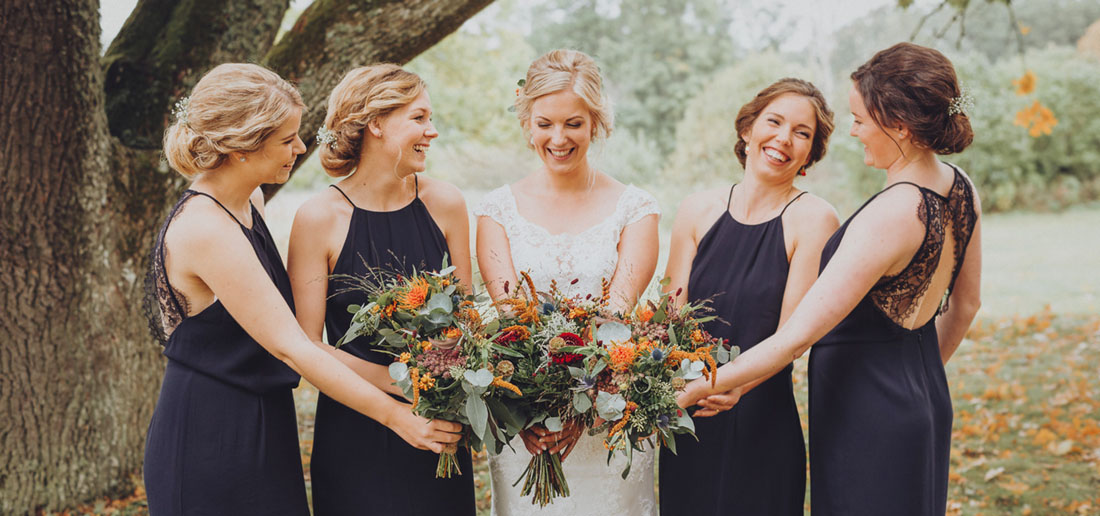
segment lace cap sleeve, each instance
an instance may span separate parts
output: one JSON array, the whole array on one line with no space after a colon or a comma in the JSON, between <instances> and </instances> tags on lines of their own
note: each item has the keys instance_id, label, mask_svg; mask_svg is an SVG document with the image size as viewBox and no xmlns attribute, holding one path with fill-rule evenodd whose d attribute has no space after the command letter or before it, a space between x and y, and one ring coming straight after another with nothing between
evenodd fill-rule
<instances>
[{"instance_id":1,"label":"lace cap sleeve","mask_svg":"<svg viewBox=\"0 0 1100 516\"><path fill-rule=\"evenodd\" d=\"M511 217L512 210L510 205L513 201L509 190L509 186L505 185L491 191L484 196L473 209L474 217L485 216L492 219L503 226L508 227Z\"/></svg>"},{"instance_id":2,"label":"lace cap sleeve","mask_svg":"<svg viewBox=\"0 0 1100 516\"><path fill-rule=\"evenodd\" d=\"M658 202L651 194L644 190L633 185L629 185L623 194L619 204L619 210L623 215L622 220L624 226L632 224L649 215L654 214L660 215L660 210Z\"/></svg>"}]
</instances>

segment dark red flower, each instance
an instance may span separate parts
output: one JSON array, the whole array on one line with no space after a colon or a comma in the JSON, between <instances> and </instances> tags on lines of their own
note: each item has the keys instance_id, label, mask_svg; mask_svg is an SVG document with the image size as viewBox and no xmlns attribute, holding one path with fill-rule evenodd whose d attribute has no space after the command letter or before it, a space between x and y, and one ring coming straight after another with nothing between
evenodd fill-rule
<instances>
[{"instance_id":1,"label":"dark red flower","mask_svg":"<svg viewBox=\"0 0 1100 516\"><path fill-rule=\"evenodd\" d=\"M558 353L550 355L552 362L557 365L571 365L584 359L584 355L573 353Z\"/></svg>"}]
</instances>

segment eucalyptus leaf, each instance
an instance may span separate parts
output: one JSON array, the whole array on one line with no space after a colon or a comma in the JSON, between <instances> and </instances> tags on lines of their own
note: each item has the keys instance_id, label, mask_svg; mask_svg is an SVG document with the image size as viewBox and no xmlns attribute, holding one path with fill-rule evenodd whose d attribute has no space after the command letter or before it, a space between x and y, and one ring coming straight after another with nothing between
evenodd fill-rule
<instances>
[{"instance_id":1,"label":"eucalyptus leaf","mask_svg":"<svg viewBox=\"0 0 1100 516\"><path fill-rule=\"evenodd\" d=\"M443 290L444 295L449 296L453 295L456 289L457 289L457 285L453 284L452 284L448 286Z\"/></svg>"},{"instance_id":2,"label":"eucalyptus leaf","mask_svg":"<svg viewBox=\"0 0 1100 516\"><path fill-rule=\"evenodd\" d=\"M563 424L560 417L548 417L543 421L543 425L551 432L560 432L563 428Z\"/></svg>"},{"instance_id":3,"label":"eucalyptus leaf","mask_svg":"<svg viewBox=\"0 0 1100 516\"><path fill-rule=\"evenodd\" d=\"M484 439L486 427L488 420L488 409L484 401L479 397L469 397L466 402L465 411L470 423L471 427L478 438Z\"/></svg>"},{"instance_id":4,"label":"eucalyptus leaf","mask_svg":"<svg viewBox=\"0 0 1100 516\"><path fill-rule=\"evenodd\" d=\"M453 306L450 294L437 293L432 295L427 304L427 308L429 312L433 312L438 309L440 309L448 313L452 312Z\"/></svg>"},{"instance_id":5,"label":"eucalyptus leaf","mask_svg":"<svg viewBox=\"0 0 1100 516\"><path fill-rule=\"evenodd\" d=\"M361 308L361 305L355 304L351 304L347 306L347 311L350 313L357 314Z\"/></svg>"},{"instance_id":6,"label":"eucalyptus leaf","mask_svg":"<svg viewBox=\"0 0 1100 516\"><path fill-rule=\"evenodd\" d=\"M477 387L488 387L492 382L494 378L492 373L488 370L483 368L476 371L467 370L464 374L464 379L474 386Z\"/></svg>"},{"instance_id":7,"label":"eucalyptus leaf","mask_svg":"<svg viewBox=\"0 0 1100 516\"><path fill-rule=\"evenodd\" d=\"M586 392L578 392L574 394L573 403L575 410L580 413L584 413L591 409L592 405L592 401Z\"/></svg>"},{"instance_id":8,"label":"eucalyptus leaf","mask_svg":"<svg viewBox=\"0 0 1100 516\"><path fill-rule=\"evenodd\" d=\"M610 321L602 324L598 327L595 333L595 339L607 343L623 343L629 341L632 335L630 327L617 321Z\"/></svg>"},{"instance_id":9,"label":"eucalyptus leaf","mask_svg":"<svg viewBox=\"0 0 1100 516\"><path fill-rule=\"evenodd\" d=\"M453 265L449 265L451 266L447 266L441 270L436 274L439 276L445 276L452 273L453 272L457 269L457 267Z\"/></svg>"},{"instance_id":10,"label":"eucalyptus leaf","mask_svg":"<svg viewBox=\"0 0 1100 516\"><path fill-rule=\"evenodd\" d=\"M400 381L409 377L408 367L406 363L398 362L392 362L388 368L389 374L392 379L396 381Z\"/></svg>"},{"instance_id":11,"label":"eucalyptus leaf","mask_svg":"<svg viewBox=\"0 0 1100 516\"><path fill-rule=\"evenodd\" d=\"M600 391L597 396L596 404L598 415L602 418L609 421L614 421L620 419L626 406L626 400L619 394L610 394L604 391Z\"/></svg>"}]
</instances>

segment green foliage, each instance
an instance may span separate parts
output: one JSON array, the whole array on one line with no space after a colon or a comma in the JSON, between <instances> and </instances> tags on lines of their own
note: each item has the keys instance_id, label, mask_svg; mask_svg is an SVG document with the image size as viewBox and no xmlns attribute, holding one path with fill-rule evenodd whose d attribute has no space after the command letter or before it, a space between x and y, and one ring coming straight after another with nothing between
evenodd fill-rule
<instances>
[{"instance_id":1,"label":"green foliage","mask_svg":"<svg viewBox=\"0 0 1100 516\"><path fill-rule=\"evenodd\" d=\"M731 18L721 0L671 0L660 2L644 0L623 0L615 4L597 0L554 0L536 9L536 22L529 39L539 53L558 48L574 48L592 55L600 65L608 95L615 100L616 127L635 134L654 143L662 156L672 150L675 133L674 122L681 119L686 104L705 84L713 71L733 61L734 45L729 33Z\"/></svg>"},{"instance_id":2,"label":"green foliage","mask_svg":"<svg viewBox=\"0 0 1100 516\"><path fill-rule=\"evenodd\" d=\"M472 142L490 146L508 145L523 141L522 134L516 117L507 111L514 101L516 81L524 76L527 66L536 54L525 42L522 35L515 31L504 29L489 33L466 29L461 29L409 63L406 68L418 74L427 82L433 108L433 121L440 134L439 145L461 145Z\"/></svg>"},{"instance_id":3,"label":"green foliage","mask_svg":"<svg viewBox=\"0 0 1100 516\"><path fill-rule=\"evenodd\" d=\"M734 153L734 145L737 139L733 124L740 108L766 86L784 77L797 77L813 80L803 72L805 67L797 60L772 52L752 55L737 64L719 71L704 86L697 96L688 102L683 118L676 127L676 148L669 158L662 178L673 183L695 187L713 182L717 177L727 182L731 176L740 177L742 168Z\"/></svg>"},{"instance_id":4,"label":"green foliage","mask_svg":"<svg viewBox=\"0 0 1100 516\"><path fill-rule=\"evenodd\" d=\"M954 160L966 169L977 185L987 209L1006 210L1015 208L1056 209L1079 201L1100 198L1100 60L1079 56L1066 47L1030 52L1026 57L1030 67L1039 78L1036 94L1025 97L1017 96L1009 81L1021 74L1022 64L1014 59L992 64L974 57L955 60L961 77L973 89L978 104L971 122L976 134L974 145ZM1032 138L1022 127L1011 124L1016 113L1037 99L1053 111L1059 122L1051 135Z\"/></svg>"}]
</instances>

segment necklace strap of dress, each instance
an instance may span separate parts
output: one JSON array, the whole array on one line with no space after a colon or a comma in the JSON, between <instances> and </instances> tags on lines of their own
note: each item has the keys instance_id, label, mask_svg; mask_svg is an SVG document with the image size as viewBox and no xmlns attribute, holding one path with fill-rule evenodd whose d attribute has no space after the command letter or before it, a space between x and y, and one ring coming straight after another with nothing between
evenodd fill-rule
<instances>
[{"instance_id":1,"label":"necklace strap of dress","mask_svg":"<svg viewBox=\"0 0 1100 516\"><path fill-rule=\"evenodd\" d=\"M736 183L731 186L728 196L726 209L727 211L730 209L732 201L732 195L734 188L737 184Z\"/></svg>"},{"instance_id":2,"label":"necklace strap of dress","mask_svg":"<svg viewBox=\"0 0 1100 516\"><path fill-rule=\"evenodd\" d=\"M804 191L800 193L785 205L779 216L782 217L788 207L791 205L801 197L807 193L808 192Z\"/></svg>"},{"instance_id":3,"label":"necklace strap of dress","mask_svg":"<svg viewBox=\"0 0 1100 516\"><path fill-rule=\"evenodd\" d=\"M414 195L418 200L419 196L418 177L414 172Z\"/></svg>"},{"instance_id":4,"label":"necklace strap of dress","mask_svg":"<svg viewBox=\"0 0 1100 516\"><path fill-rule=\"evenodd\" d=\"M220 207L236 222L241 226L244 227L244 225L234 214L212 195L202 192L191 190L195 194L204 196L212 200ZM249 206L252 207L251 201L249 201Z\"/></svg>"},{"instance_id":5,"label":"necklace strap of dress","mask_svg":"<svg viewBox=\"0 0 1100 516\"><path fill-rule=\"evenodd\" d=\"M352 200L346 194L343 190L333 183L332 185L328 185L331 187L337 190L349 203L354 208L358 208Z\"/></svg>"}]
</instances>

